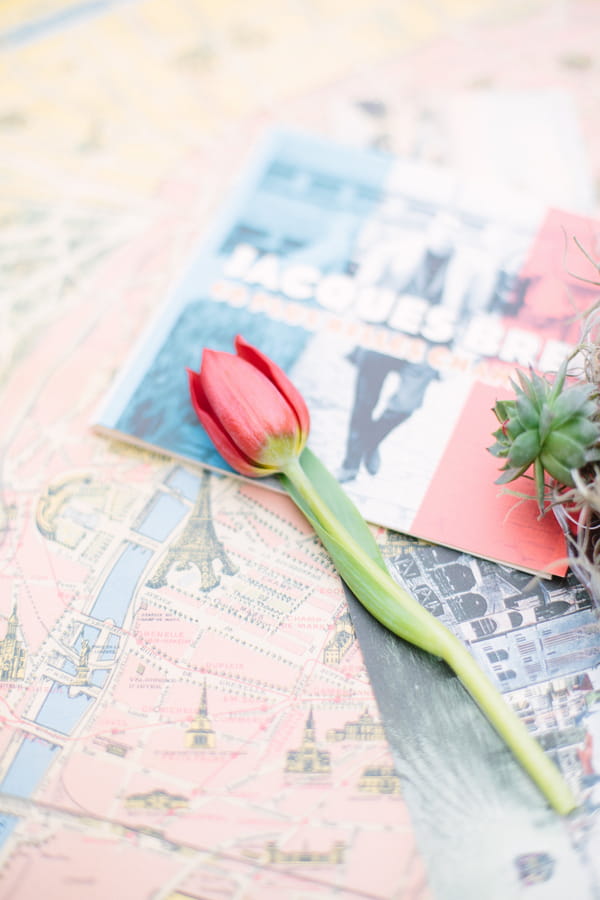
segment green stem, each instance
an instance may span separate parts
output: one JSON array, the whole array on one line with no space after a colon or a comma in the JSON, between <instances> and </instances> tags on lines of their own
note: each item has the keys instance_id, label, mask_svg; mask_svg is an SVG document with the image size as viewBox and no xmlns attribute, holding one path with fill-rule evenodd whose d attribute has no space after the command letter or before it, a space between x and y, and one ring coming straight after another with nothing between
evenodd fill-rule
<instances>
[{"instance_id":1,"label":"green stem","mask_svg":"<svg viewBox=\"0 0 600 900\"><path fill-rule=\"evenodd\" d=\"M442 623L426 610L380 566L366 552L321 498L302 468L297 458L287 464L283 472L310 510L327 536L352 556L352 566L340 567L339 573L367 610L387 628L402 638L443 659L453 670L465 688L555 810L564 815L576 808L577 802L559 770L531 735L525 725L482 671L463 643L450 632Z\"/></svg>"}]
</instances>

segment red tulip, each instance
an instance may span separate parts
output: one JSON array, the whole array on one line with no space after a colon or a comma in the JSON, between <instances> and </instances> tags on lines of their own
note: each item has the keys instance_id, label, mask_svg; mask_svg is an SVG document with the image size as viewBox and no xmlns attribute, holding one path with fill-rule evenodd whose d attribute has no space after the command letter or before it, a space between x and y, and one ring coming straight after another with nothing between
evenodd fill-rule
<instances>
[{"instance_id":1,"label":"red tulip","mask_svg":"<svg viewBox=\"0 0 600 900\"><path fill-rule=\"evenodd\" d=\"M335 479L305 445L309 430L309 413L302 397L281 369L263 354L238 336L235 340L236 355L218 351L204 350L200 373L188 370L191 398L195 411L218 451L239 474L254 477L279 474L284 487L320 537L342 578L369 612L394 633L442 659L450 666L555 808L565 814L576 808L576 800L557 768L528 731L526 726L482 672L466 646L391 576L369 526Z\"/></svg>"},{"instance_id":2,"label":"red tulip","mask_svg":"<svg viewBox=\"0 0 600 900\"><path fill-rule=\"evenodd\" d=\"M198 417L220 454L238 473L252 477L262 477L280 472L292 458L297 458L305 446L310 426L309 413L302 396L279 367L265 355L238 336L234 340L237 355L220 351L204 349L200 373L188 369L190 393L193 406Z\"/></svg>"}]
</instances>

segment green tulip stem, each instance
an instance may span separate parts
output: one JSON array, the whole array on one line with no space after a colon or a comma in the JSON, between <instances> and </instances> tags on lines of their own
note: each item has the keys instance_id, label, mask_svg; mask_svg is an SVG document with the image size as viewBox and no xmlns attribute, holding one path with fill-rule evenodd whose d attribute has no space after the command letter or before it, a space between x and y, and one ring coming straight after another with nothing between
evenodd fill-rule
<instances>
[{"instance_id":1,"label":"green tulip stem","mask_svg":"<svg viewBox=\"0 0 600 900\"><path fill-rule=\"evenodd\" d=\"M401 586L392 577L360 544L325 502L303 469L298 459L294 458L281 470L314 517L316 529L326 548L331 551L339 574L365 608L382 624L398 636L444 660L455 673L467 691L511 750L552 807L564 816L577 807L577 801L559 770L530 733L525 725L482 671L463 643Z\"/></svg>"}]
</instances>

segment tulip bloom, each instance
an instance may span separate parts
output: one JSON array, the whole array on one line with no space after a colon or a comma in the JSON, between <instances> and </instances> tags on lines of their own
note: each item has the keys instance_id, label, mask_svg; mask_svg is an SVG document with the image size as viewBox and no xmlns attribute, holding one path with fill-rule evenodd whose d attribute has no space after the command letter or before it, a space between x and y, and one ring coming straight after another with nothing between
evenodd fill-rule
<instances>
[{"instance_id":1,"label":"tulip bloom","mask_svg":"<svg viewBox=\"0 0 600 900\"><path fill-rule=\"evenodd\" d=\"M310 426L309 413L303 398L281 369L238 335L235 340L236 355L217 351L204 350L200 374L188 369L191 400L197 415L220 454L238 472L249 477L264 477L282 471L290 460L298 457L305 446Z\"/></svg>"},{"instance_id":2,"label":"tulip bloom","mask_svg":"<svg viewBox=\"0 0 600 900\"><path fill-rule=\"evenodd\" d=\"M312 526L330 555L339 574L365 608L393 633L443 660L448 664L553 807L562 814L570 813L577 804L569 787L554 764L531 735L524 724L481 670L463 643L392 578L367 523L337 481L306 446L309 429L309 415L303 398L278 366L238 336L235 340L237 355L205 349L200 373L189 371L190 394L194 409L219 452L239 474L254 477L278 474L286 490Z\"/></svg>"}]
</instances>

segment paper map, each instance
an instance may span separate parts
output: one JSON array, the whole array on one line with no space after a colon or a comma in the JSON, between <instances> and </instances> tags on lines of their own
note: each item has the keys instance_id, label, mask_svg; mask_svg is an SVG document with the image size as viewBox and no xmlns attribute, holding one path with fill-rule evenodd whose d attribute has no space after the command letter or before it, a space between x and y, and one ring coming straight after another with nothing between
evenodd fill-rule
<instances>
[{"instance_id":1,"label":"paper map","mask_svg":"<svg viewBox=\"0 0 600 900\"><path fill-rule=\"evenodd\" d=\"M425 11L397 11L397 4L346 5L341 18L323 4L299 21L297 5L262 3L254 26L233 6L217 14L191 2L70 4L13 2L1 13L0 123L8 180L2 195L2 271L9 301L0 306L2 449L0 585L1 898L63 897L198 900L328 897L354 898L593 897L598 893L597 828L596 619L576 584L557 580L534 589L511 571L407 543L389 531L377 534L389 565L471 645L489 671L515 671L510 699L536 724L583 800L582 813L568 825L551 816L454 688L427 660L402 653L368 625L343 592L318 544L282 497L93 437L88 419L209 221L247 146L275 116L358 146L373 144L453 165L473 102L501 114L497 93L470 89L479 78L502 86L507 47L520 48L511 73L542 32L544 37L521 131L549 104L564 126L572 113L539 85L557 82L557 59L563 86L578 96L587 145L593 147L594 82L584 67L596 52L593 9L582 3L569 29L553 10L520 4L515 24L503 4L500 19L468 32L479 53L469 61L458 33L440 40ZM552 202L585 213L586 179L573 147L563 126L560 165L549 164ZM494 4L443 4L455 23ZM289 66L294 51L310 55L311 66ZM243 77L262 58L259 81ZM207 552L193 560L191 534Z\"/></svg>"}]
</instances>

